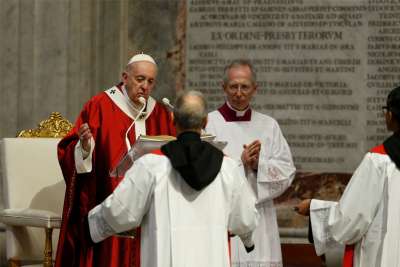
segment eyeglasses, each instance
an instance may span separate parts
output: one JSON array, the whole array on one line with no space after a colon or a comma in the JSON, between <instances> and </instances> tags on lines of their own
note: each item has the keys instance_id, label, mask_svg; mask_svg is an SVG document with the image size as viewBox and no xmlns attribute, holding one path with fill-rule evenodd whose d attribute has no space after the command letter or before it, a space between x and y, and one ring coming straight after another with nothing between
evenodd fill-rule
<instances>
[{"instance_id":1,"label":"eyeglasses","mask_svg":"<svg viewBox=\"0 0 400 267\"><path fill-rule=\"evenodd\" d=\"M390 110L388 106L382 106L382 111L385 113L389 111Z\"/></svg>"},{"instance_id":2,"label":"eyeglasses","mask_svg":"<svg viewBox=\"0 0 400 267\"><path fill-rule=\"evenodd\" d=\"M239 83L232 83L234 84L229 84L227 85L227 89L232 93L236 93L240 91L241 92L246 94L250 92L254 88L253 84Z\"/></svg>"}]
</instances>

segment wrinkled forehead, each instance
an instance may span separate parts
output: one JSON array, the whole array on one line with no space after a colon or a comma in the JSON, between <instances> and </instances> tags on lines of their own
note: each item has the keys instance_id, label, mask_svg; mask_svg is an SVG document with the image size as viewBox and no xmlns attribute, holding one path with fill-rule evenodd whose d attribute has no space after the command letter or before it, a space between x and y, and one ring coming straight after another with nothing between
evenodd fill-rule
<instances>
[{"instance_id":1,"label":"wrinkled forehead","mask_svg":"<svg viewBox=\"0 0 400 267\"><path fill-rule=\"evenodd\" d=\"M136 76L143 76L153 78L155 78L157 74L157 67L155 64L145 61L138 61L140 62L135 62L129 65L128 70L130 73Z\"/></svg>"},{"instance_id":2,"label":"wrinkled forehead","mask_svg":"<svg viewBox=\"0 0 400 267\"><path fill-rule=\"evenodd\" d=\"M229 84L233 82L236 83L240 82L241 83L254 83L254 82L251 70L248 66L237 66L229 69L227 73L228 83Z\"/></svg>"},{"instance_id":3,"label":"wrinkled forehead","mask_svg":"<svg viewBox=\"0 0 400 267\"><path fill-rule=\"evenodd\" d=\"M226 85L230 86L235 85L243 85L250 86L254 85L253 81L247 77L234 77L236 78L229 79Z\"/></svg>"}]
</instances>

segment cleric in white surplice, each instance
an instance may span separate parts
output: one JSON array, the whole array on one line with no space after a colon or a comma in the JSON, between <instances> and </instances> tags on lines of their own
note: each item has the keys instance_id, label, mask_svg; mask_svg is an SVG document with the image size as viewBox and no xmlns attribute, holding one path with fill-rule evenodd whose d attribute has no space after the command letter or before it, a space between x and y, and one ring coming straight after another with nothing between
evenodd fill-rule
<instances>
[{"instance_id":1,"label":"cleric in white surplice","mask_svg":"<svg viewBox=\"0 0 400 267\"><path fill-rule=\"evenodd\" d=\"M227 101L223 106L209 114L209 121L206 127L206 132L215 135L217 140L229 142L224 150L226 154L243 162L248 180L257 196L257 208L260 214L260 221L254 233L255 248L251 253L247 253L237 237L232 238L232 267L282 267L281 246L279 236L276 214L273 199L279 196L290 186L295 174L295 169L289 147L276 120L269 116L258 112L251 108L250 103L257 90L256 74L251 64L246 60L236 60L225 68L223 87Z\"/></svg>"},{"instance_id":2,"label":"cleric in white surplice","mask_svg":"<svg viewBox=\"0 0 400 267\"><path fill-rule=\"evenodd\" d=\"M391 91L387 100L387 106L383 107L385 114L387 129L395 133L383 142L383 144L376 147L366 154L364 158L354 173L339 202L324 201L315 199L302 201L297 207L299 213L303 215L310 215L312 233L317 254L321 255L339 243L349 245L354 243L354 248L347 247L343 267L400 267L400 128L400 86Z\"/></svg>"},{"instance_id":3,"label":"cleric in white surplice","mask_svg":"<svg viewBox=\"0 0 400 267\"><path fill-rule=\"evenodd\" d=\"M257 224L258 214L255 205L256 199L237 161L223 155L223 153L209 143L201 141L200 133L207 121L206 103L201 93L190 91L178 96L174 112L174 121L178 136L177 141L173 141L164 146L160 150L144 156L135 162L132 168L126 173L125 177L112 194L102 203L91 210L88 217L90 232L93 241L98 242L116 233L123 232L141 225L141 266L152 267L224 267L230 266L228 239L228 232L240 236L247 251L254 248L252 233Z\"/></svg>"}]
</instances>

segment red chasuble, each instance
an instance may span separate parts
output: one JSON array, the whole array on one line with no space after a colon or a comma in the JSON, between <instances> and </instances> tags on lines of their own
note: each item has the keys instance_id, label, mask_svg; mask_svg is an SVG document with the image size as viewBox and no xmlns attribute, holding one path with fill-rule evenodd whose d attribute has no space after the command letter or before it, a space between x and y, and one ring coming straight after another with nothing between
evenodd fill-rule
<instances>
[{"instance_id":1,"label":"red chasuble","mask_svg":"<svg viewBox=\"0 0 400 267\"><path fill-rule=\"evenodd\" d=\"M127 152L125 137L126 132L133 122L132 118L122 111L104 91L90 100L85 105L76 122L75 126L71 131L58 145L58 156L66 184L66 191L63 212L63 216L56 258L56 267L103 267L140 266L140 234L134 239L115 237L111 237L97 244L92 243L87 224L87 215L89 211L104 200L116 187L122 178L110 177L109 173ZM95 145L92 157L93 170L89 173L77 174L75 166L74 153L75 146L78 141L77 129L85 122L89 125L95 141ZM147 135L175 135L175 130L172 124L170 113L164 106L157 103L145 122ZM129 140L132 145L135 140L135 127L132 127L128 134Z\"/></svg>"},{"instance_id":2,"label":"red chasuble","mask_svg":"<svg viewBox=\"0 0 400 267\"><path fill-rule=\"evenodd\" d=\"M346 245L343 259L343 267L353 267L354 257L354 249L355 249L354 245ZM383 145L380 145L375 147L370 150L371 153L386 154L387 154Z\"/></svg>"}]
</instances>

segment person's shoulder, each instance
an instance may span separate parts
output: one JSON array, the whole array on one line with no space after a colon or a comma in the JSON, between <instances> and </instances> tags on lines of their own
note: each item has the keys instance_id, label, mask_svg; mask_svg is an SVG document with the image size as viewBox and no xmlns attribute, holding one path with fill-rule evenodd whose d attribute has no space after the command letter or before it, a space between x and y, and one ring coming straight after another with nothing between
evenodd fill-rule
<instances>
[{"instance_id":1,"label":"person's shoulder","mask_svg":"<svg viewBox=\"0 0 400 267\"><path fill-rule=\"evenodd\" d=\"M124 177L129 177L129 179L133 179L139 181L141 181L147 184L153 183L157 181L161 174L165 174L168 167L167 161L168 161L166 157L161 154L157 153L150 152L150 153L144 155L139 158L134 162L133 166L129 168Z\"/></svg>"},{"instance_id":2,"label":"person's shoulder","mask_svg":"<svg viewBox=\"0 0 400 267\"><path fill-rule=\"evenodd\" d=\"M374 151L370 151L368 152L367 152L364 158L367 158L375 162L381 162L381 163L385 162L390 161L390 157L385 153L378 152Z\"/></svg>"},{"instance_id":3,"label":"person's shoulder","mask_svg":"<svg viewBox=\"0 0 400 267\"><path fill-rule=\"evenodd\" d=\"M221 112L220 114L219 110L215 110L208 113L208 120L212 120L223 118Z\"/></svg>"},{"instance_id":4,"label":"person's shoulder","mask_svg":"<svg viewBox=\"0 0 400 267\"><path fill-rule=\"evenodd\" d=\"M234 159L228 156L224 155L223 161L221 166L219 178L221 179L222 183L229 187L230 188L235 188L239 187L245 183L246 179L243 165L241 161L239 160Z\"/></svg>"},{"instance_id":5,"label":"person's shoulder","mask_svg":"<svg viewBox=\"0 0 400 267\"><path fill-rule=\"evenodd\" d=\"M366 153L360 165L371 165L375 166L375 168L383 170L389 165L393 163L392 162L390 158L386 153L383 147L377 146L372 149L368 152Z\"/></svg>"},{"instance_id":6,"label":"person's shoulder","mask_svg":"<svg viewBox=\"0 0 400 267\"><path fill-rule=\"evenodd\" d=\"M214 111L211 111L207 114L210 116L215 116L221 113L217 110L212 110Z\"/></svg>"},{"instance_id":7,"label":"person's shoulder","mask_svg":"<svg viewBox=\"0 0 400 267\"><path fill-rule=\"evenodd\" d=\"M242 167L242 162L238 160L232 158L226 155L224 155L223 160L221 167L221 172L225 172L226 171L231 172L234 170Z\"/></svg>"},{"instance_id":8,"label":"person's shoulder","mask_svg":"<svg viewBox=\"0 0 400 267\"><path fill-rule=\"evenodd\" d=\"M213 114L220 113L218 109L214 110L213 110L208 113L209 114Z\"/></svg>"},{"instance_id":9,"label":"person's shoulder","mask_svg":"<svg viewBox=\"0 0 400 267\"><path fill-rule=\"evenodd\" d=\"M267 114L266 114L254 109L252 109L252 116L256 116L255 117L267 120L276 121L273 117Z\"/></svg>"},{"instance_id":10,"label":"person's shoulder","mask_svg":"<svg viewBox=\"0 0 400 267\"><path fill-rule=\"evenodd\" d=\"M382 154L380 155L385 155L387 154L383 144L379 145L378 145L372 148L371 148L369 152L371 153Z\"/></svg>"},{"instance_id":11,"label":"person's shoulder","mask_svg":"<svg viewBox=\"0 0 400 267\"><path fill-rule=\"evenodd\" d=\"M168 115L170 112L168 108L162 103L156 100L154 100L154 107L151 112L153 114L164 114Z\"/></svg>"},{"instance_id":12,"label":"person's shoulder","mask_svg":"<svg viewBox=\"0 0 400 267\"><path fill-rule=\"evenodd\" d=\"M101 92L93 96L88 100L86 102L83 106L84 111L85 110L89 110L98 109L103 105L106 103L110 102L109 101L107 94L105 92Z\"/></svg>"},{"instance_id":13,"label":"person's shoulder","mask_svg":"<svg viewBox=\"0 0 400 267\"><path fill-rule=\"evenodd\" d=\"M154 174L160 173L162 169L169 168L171 164L170 163L168 157L163 154L160 150L155 150L145 155L138 159L138 162L144 165L151 173L156 173Z\"/></svg>"},{"instance_id":14,"label":"person's shoulder","mask_svg":"<svg viewBox=\"0 0 400 267\"><path fill-rule=\"evenodd\" d=\"M162 103L158 101L156 101L155 105L155 109L156 108L163 111L164 112L169 112L169 109Z\"/></svg>"},{"instance_id":15,"label":"person's shoulder","mask_svg":"<svg viewBox=\"0 0 400 267\"><path fill-rule=\"evenodd\" d=\"M264 113L262 113L256 110L252 109L252 118L254 118L254 119L266 122L266 123L274 125L279 126L279 125L276 119L271 116Z\"/></svg>"},{"instance_id":16,"label":"person's shoulder","mask_svg":"<svg viewBox=\"0 0 400 267\"><path fill-rule=\"evenodd\" d=\"M103 92L100 92L90 98L87 102L87 103L96 104L104 102L104 100L110 99L109 98L105 92L106 91L101 91Z\"/></svg>"},{"instance_id":17,"label":"person's shoulder","mask_svg":"<svg viewBox=\"0 0 400 267\"><path fill-rule=\"evenodd\" d=\"M383 144L382 144L374 147L367 152L365 157L369 158L375 162L385 162L389 160L390 160L390 158L387 153L385 149Z\"/></svg>"},{"instance_id":18,"label":"person's shoulder","mask_svg":"<svg viewBox=\"0 0 400 267\"><path fill-rule=\"evenodd\" d=\"M153 151L152 151L142 156L142 157L138 159L141 160L149 164L156 163L160 161L167 160L168 160L167 156L166 155L162 153L160 149L158 149Z\"/></svg>"}]
</instances>

